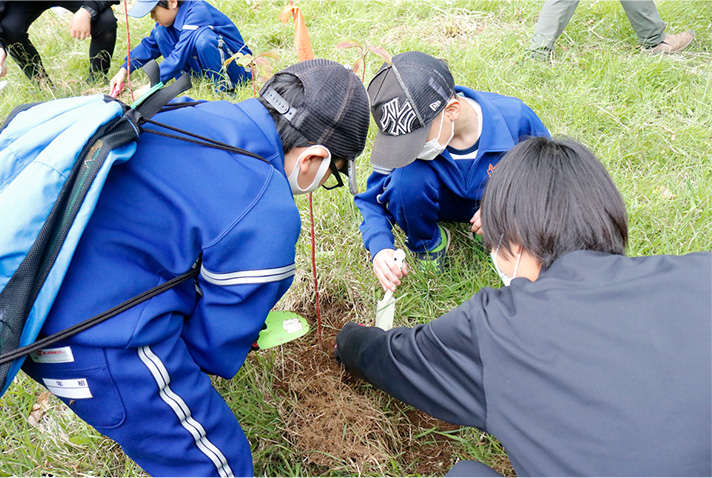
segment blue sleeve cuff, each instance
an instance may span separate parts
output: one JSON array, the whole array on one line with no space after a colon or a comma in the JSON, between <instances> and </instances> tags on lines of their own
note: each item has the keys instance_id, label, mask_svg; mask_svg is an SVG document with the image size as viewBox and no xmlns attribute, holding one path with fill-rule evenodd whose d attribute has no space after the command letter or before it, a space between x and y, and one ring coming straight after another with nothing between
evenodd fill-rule
<instances>
[{"instance_id":1,"label":"blue sleeve cuff","mask_svg":"<svg viewBox=\"0 0 712 478\"><path fill-rule=\"evenodd\" d=\"M371 254L371 262L377 253L384 249L395 249L393 238L389 234L385 233L379 233L368 240L367 248Z\"/></svg>"}]
</instances>

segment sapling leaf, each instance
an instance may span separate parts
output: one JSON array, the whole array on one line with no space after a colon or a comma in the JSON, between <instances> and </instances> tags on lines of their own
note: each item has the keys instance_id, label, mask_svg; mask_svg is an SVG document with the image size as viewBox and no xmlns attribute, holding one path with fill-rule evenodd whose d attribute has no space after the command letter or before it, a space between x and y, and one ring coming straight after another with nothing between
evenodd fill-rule
<instances>
[{"instance_id":1,"label":"sapling leaf","mask_svg":"<svg viewBox=\"0 0 712 478\"><path fill-rule=\"evenodd\" d=\"M279 60L280 57L279 56L276 52L272 51L265 51L267 52L260 53L258 56L258 58L267 57L271 58L275 60Z\"/></svg>"},{"instance_id":2,"label":"sapling leaf","mask_svg":"<svg viewBox=\"0 0 712 478\"><path fill-rule=\"evenodd\" d=\"M370 46L369 49L372 52L382 57L386 62L390 64L391 62L391 56L385 49L385 48L378 46Z\"/></svg>"},{"instance_id":3,"label":"sapling leaf","mask_svg":"<svg viewBox=\"0 0 712 478\"><path fill-rule=\"evenodd\" d=\"M248 68L253 61L252 55L240 53L237 53L225 60L224 65L225 66L229 65L233 61L240 66L244 68Z\"/></svg>"},{"instance_id":4,"label":"sapling leaf","mask_svg":"<svg viewBox=\"0 0 712 478\"><path fill-rule=\"evenodd\" d=\"M359 43L354 41L348 40L347 41L343 41L338 44L337 44L336 48L339 49L352 48L356 47L362 49L363 49L363 46Z\"/></svg>"}]
</instances>

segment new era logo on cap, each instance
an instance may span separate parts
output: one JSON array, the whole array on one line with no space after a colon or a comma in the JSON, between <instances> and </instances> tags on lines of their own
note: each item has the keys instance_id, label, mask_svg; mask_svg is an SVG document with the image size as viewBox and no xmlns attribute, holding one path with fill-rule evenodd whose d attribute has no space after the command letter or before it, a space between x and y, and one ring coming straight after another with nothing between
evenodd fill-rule
<instances>
[{"instance_id":1,"label":"new era logo on cap","mask_svg":"<svg viewBox=\"0 0 712 478\"><path fill-rule=\"evenodd\" d=\"M429 106L432 111L438 111L439 108L442 103L442 101L438 100L438 101L431 103Z\"/></svg>"}]
</instances>

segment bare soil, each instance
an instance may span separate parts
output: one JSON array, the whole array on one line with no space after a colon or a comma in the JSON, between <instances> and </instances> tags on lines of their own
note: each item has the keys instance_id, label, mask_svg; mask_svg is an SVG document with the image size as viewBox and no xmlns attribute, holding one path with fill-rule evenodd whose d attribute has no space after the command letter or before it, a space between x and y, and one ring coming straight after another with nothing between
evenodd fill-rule
<instances>
[{"instance_id":1,"label":"bare soil","mask_svg":"<svg viewBox=\"0 0 712 478\"><path fill-rule=\"evenodd\" d=\"M280 364L275 364L275 387L283 392L284 399L279 408L287 437L305 461L320 474L325 475L340 471L355 475L368 474L385 475L392 472L394 462L400 465L400 475L443 476L463 453L457 441L439 432L451 432L460 428L436 419L399 401L372 387L364 381L345 370L333 357L336 334L348 319L350 312L344 304L326 299L321 304L322 326L322 338L319 342L315 332L292 343ZM316 329L316 313L313 306L301 304L305 310L291 309L307 318L313 329ZM503 462L494 464L497 471L508 476L514 475L509 461L504 458Z\"/></svg>"}]
</instances>

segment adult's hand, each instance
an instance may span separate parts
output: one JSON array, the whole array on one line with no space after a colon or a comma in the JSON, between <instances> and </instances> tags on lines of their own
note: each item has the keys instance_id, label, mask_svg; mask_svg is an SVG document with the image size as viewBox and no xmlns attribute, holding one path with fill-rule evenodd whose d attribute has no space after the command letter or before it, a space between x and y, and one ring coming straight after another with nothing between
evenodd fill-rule
<instances>
[{"instance_id":1,"label":"adult's hand","mask_svg":"<svg viewBox=\"0 0 712 478\"><path fill-rule=\"evenodd\" d=\"M7 71L6 64L5 66L6 53L4 48L0 47L0 77L2 77L6 75Z\"/></svg>"},{"instance_id":2,"label":"adult's hand","mask_svg":"<svg viewBox=\"0 0 712 478\"><path fill-rule=\"evenodd\" d=\"M79 8L76 13L72 16L70 23L70 33L72 37L83 40L91 36L91 16L90 12L83 8Z\"/></svg>"},{"instance_id":3,"label":"adult's hand","mask_svg":"<svg viewBox=\"0 0 712 478\"><path fill-rule=\"evenodd\" d=\"M388 290L395 291L397 286L401 284L400 278L408 274L408 266L404 263L400 269L393 258L396 251L393 249L383 249L376 254L373 261L373 268L376 275L384 290Z\"/></svg>"},{"instance_id":4,"label":"adult's hand","mask_svg":"<svg viewBox=\"0 0 712 478\"><path fill-rule=\"evenodd\" d=\"M471 225L472 224L471 228L472 232L476 233L478 235L482 235L482 230L481 211L482 210L478 209L470 220Z\"/></svg>"}]
</instances>

